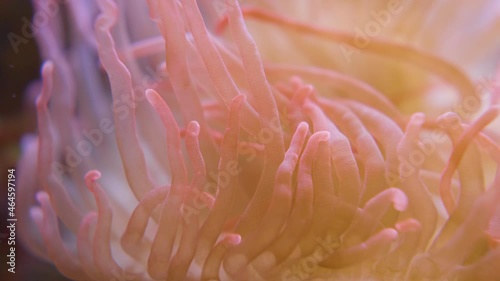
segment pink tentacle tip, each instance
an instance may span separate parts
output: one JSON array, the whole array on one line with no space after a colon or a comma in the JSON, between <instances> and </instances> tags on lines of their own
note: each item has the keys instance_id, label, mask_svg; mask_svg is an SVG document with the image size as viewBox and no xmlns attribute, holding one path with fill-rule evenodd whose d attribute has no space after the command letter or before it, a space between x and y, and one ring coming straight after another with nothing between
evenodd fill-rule
<instances>
[{"instance_id":1,"label":"pink tentacle tip","mask_svg":"<svg viewBox=\"0 0 500 281\"><path fill-rule=\"evenodd\" d=\"M52 93L53 78L54 70L54 65L52 61L48 61L44 63L42 70L43 85L42 90L36 101L37 109L40 110L46 107L48 103Z\"/></svg>"},{"instance_id":2,"label":"pink tentacle tip","mask_svg":"<svg viewBox=\"0 0 500 281\"><path fill-rule=\"evenodd\" d=\"M397 231L401 233L406 232L415 232L419 231L422 227L422 225L418 220L414 219L409 219L396 223L395 228Z\"/></svg>"},{"instance_id":3,"label":"pink tentacle tip","mask_svg":"<svg viewBox=\"0 0 500 281\"><path fill-rule=\"evenodd\" d=\"M44 191L38 191L35 196L38 203L43 204L44 202L48 202L50 199L50 197L48 193Z\"/></svg>"},{"instance_id":4,"label":"pink tentacle tip","mask_svg":"<svg viewBox=\"0 0 500 281\"><path fill-rule=\"evenodd\" d=\"M299 76L298 75L294 75L292 76L291 76L289 80L292 85L296 88L297 88L303 85L304 83L303 79Z\"/></svg>"},{"instance_id":5,"label":"pink tentacle tip","mask_svg":"<svg viewBox=\"0 0 500 281\"><path fill-rule=\"evenodd\" d=\"M50 60L46 61L45 61L42 66L42 78L46 79L47 78L52 76L54 71L54 63Z\"/></svg>"},{"instance_id":6,"label":"pink tentacle tip","mask_svg":"<svg viewBox=\"0 0 500 281\"><path fill-rule=\"evenodd\" d=\"M319 143L329 141L330 137L330 132L326 131L318 131L311 136L311 140L309 140L314 142L312 143L319 145Z\"/></svg>"},{"instance_id":7,"label":"pink tentacle tip","mask_svg":"<svg viewBox=\"0 0 500 281\"><path fill-rule=\"evenodd\" d=\"M314 87L311 85L302 85L304 86L300 86L298 90L295 93L292 98L298 105L304 106L306 100L308 100L314 92Z\"/></svg>"},{"instance_id":8,"label":"pink tentacle tip","mask_svg":"<svg viewBox=\"0 0 500 281\"><path fill-rule=\"evenodd\" d=\"M151 89L147 89L145 94L148 101L153 107L156 107L159 102L160 102L161 98L157 92L155 90Z\"/></svg>"},{"instance_id":9,"label":"pink tentacle tip","mask_svg":"<svg viewBox=\"0 0 500 281\"><path fill-rule=\"evenodd\" d=\"M397 230L392 228L387 228L389 229L385 229L380 232L381 236L389 241L393 241L397 239L399 236L399 234Z\"/></svg>"},{"instance_id":10,"label":"pink tentacle tip","mask_svg":"<svg viewBox=\"0 0 500 281\"><path fill-rule=\"evenodd\" d=\"M411 118L411 122L416 125L418 126L422 126L424 123L426 118L425 114L421 112L416 112L418 113L413 114Z\"/></svg>"},{"instance_id":11,"label":"pink tentacle tip","mask_svg":"<svg viewBox=\"0 0 500 281\"><path fill-rule=\"evenodd\" d=\"M225 236L224 239L223 243L227 246L234 246L240 244L242 239L240 235L238 234L229 234Z\"/></svg>"},{"instance_id":12,"label":"pink tentacle tip","mask_svg":"<svg viewBox=\"0 0 500 281\"><path fill-rule=\"evenodd\" d=\"M306 122L300 122L297 128L298 131L307 130L309 130L309 124Z\"/></svg>"},{"instance_id":13,"label":"pink tentacle tip","mask_svg":"<svg viewBox=\"0 0 500 281\"><path fill-rule=\"evenodd\" d=\"M447 112L438 117L437 120L436 120L440 127L444 129L452 128L455 124L460 124L462 120L461 119L457 113L453 112Z\"/></svg>"},{"instance_id":14,"label":"pink tentacle tip","mask_svg":"<svg viewBox=\"0 0 500 281\"><path fill-rule=\"evenodd\" d=\"M198 137L198 136L200 132L200 126L198 122L196 121L193 121L189 122L187 127L186 129L186 133L193 137Z\"/></svg>"},{"instance_id":15,"label":"pink tentacle tip","mask_svg":"<svg viewBox=\"0 0 500 281\"><path fill-rule=\"evenodd\" d=\"M303 110L305 114L309 114L308 115L313 113L314 111L314 106L310 103L304 103L302 107Z\"/></svg>"},{"instance_id":16,"label":"pink tentacle tip","mask_svg":"<svg viewBox=\"0 0 500 281\"><path fill-rule=\"evenodd\" d=\"M242 94L240 94L233 98L233 99L231 103L231 108L235 107L238 108L242 106L242 104L246 102L246 96Z\"/></svg>"},{"instance_id":17,"label":"pink tentacle tip","mask_svg":"<svg viewBox=\"0 0 500 281\"><path fill-rule=\"evenodd\" d=\"M95 22L95 26L96 30L104 31L105 32L110 29L113 25L114 23L109 17L104 14L100 14L97 18ZM102 69L102 63L100 66L101 66Z\"/></svg>"},{"instance_id":18,"label":"pink tentacle tip","mask_svg":"<svg viewBox=\"0 0 500 281\"><path fill-rule=\"evenodd\" d=\"M97 2L101 13L98 17L95 23L95 26L100 29L106 31L104 30L109 30L110 28L116 24L117 18L117 7L114 1L110 0L98 0Z\"/></svg>"},{"instance_id":19,"label":"pink tentacle tip","mask_svg":"<svg viewBox=\"0 0 500 281\"><path fill-rule=\"evenodd\" d=\"M101 173L99 171L95 170L90 170L85 176L85 182L88 188L93 192L96 181L101 177Z\"/></svg>"},{"instance_id":20,"label":"pink tentacle tip","mask_svg":"<svg viewBox=\"0 0 500 281\"><path fill-rule=\"evenodd\" d=\"M392 197L393 205L396 210L401 212L406 210L408 206L408 198L405 193L401 190L397 188L390 188L390 189L392 193Z\"/></svg>"}]
</instances>

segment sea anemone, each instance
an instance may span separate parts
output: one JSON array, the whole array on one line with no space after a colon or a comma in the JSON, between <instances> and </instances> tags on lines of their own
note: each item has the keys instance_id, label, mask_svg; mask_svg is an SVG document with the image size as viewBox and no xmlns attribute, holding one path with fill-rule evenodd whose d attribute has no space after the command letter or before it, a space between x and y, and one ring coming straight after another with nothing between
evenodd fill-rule
<instances>
[{"instance_id":1,"label":"sea anemone","mask_svg":"<svg viewBox=\"0 0 500 281\"><path fill-rule=\"evenodd\" d=\"M500 134L491 124L500 112L498 83L487 82L497 65L492 58L500 54L498 5L493 1L393 1L247 1L242 9L236 0L197 1L193 0L122 0L72 1L60 6L55 0L34 0L37 13L57 10L35 32L44 60L41 85L30 88L37 92L38 133L24 137L19 165L19 236L35 255L53 263L63 275L78 280L500 280ZM462 13L472 7L479 19L448 16L449 9ZM465 38L479 43L456 47ZM422 30L437 23L435 31Z\"/></svg>"}]
</instances>

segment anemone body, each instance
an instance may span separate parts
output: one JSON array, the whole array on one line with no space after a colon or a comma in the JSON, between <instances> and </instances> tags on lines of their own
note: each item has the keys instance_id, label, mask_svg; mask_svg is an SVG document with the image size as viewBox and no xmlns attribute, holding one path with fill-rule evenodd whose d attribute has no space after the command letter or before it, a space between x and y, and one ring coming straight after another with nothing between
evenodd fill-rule
<instances>
[{"instance_id":1,"label":"anemone body","mask_svg":"<svg viewBox=\"0 0 500 281\"><path fill-rule=\"evenodd\" d=\"M45 60L37 103L38 133L24 138L20 170L21 238L34 254L55 264L61 273L75 280L496 280L500 274L500 173L500 137L491 124L498 115L498 87L482 84L477 74L492 72L491 54L498 54L499 42L485 39L498 32L499 18L489 14L499 6L483 0L474 11L485 18L473 37L485 44L474 56L442 55L446 45L435 35L453 28L453 20L442 22L438 31L421 34L414 29L419 14L429 13L426 24L443 20L439 12L452 4L448 1L399 3L372 1L374 6L318 1L292 1L285 7L278 1L248 1L242 9L235 0L219 1L172 0L71 2L59 7L54 0L35 0L38 13L50 4L64 9L71 23L65 27L59 14L37 29L37 38ZM362 9L358 18L326 20L325 11L336 6L341 10ZM379 23L380 32L361 36L353 27ZM318 25L306 20L316 14ZM463 106L461 111L451 109L454 103ZM326 53L333 45L340 50ZM270 30L260 31L264 23Z\"/></svg>"}]
</instances>

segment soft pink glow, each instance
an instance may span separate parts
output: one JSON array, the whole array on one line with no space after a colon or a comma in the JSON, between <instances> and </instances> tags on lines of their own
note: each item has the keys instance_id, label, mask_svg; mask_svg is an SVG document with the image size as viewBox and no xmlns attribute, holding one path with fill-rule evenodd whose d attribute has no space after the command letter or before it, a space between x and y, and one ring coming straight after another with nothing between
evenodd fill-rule
<instances>
[{"instance_id":1,"label":"soft pink glow","mask_svg":"<svg viewBox=\"0 0 500 281\"><path fill-rule=\"evenodd\" d=\"M500 112L494 92L481 86L470 69L439 54L436 50L394 40L388 35L374 36L354 61L330 63L331 54L324 53L324 65L298 63L292 54L288 62L274 60L275 48L284 53L303 52L305 57L322 56L321 50L342 44L358 48L356 35L340 28L324 27L272 9L280 2L249 1L256 7L241 9L236 0L224 0L226 13L217 18L207 1L181 0L116 1L102 0L70 4L70 38L63 37L61 16L52 17L40 30L38 41L46 61L42 68L42 87L37 101L38 135L25 140L19 176L36 177L37 183L26 180L20 183L22 212L21 237L37 256L53 262L61 273L76 280L317 280L493 280L500 275L500 165L500 134L493 125ZM253 21L280 30L276 38L319 40L318 50L298 44L272 46L273 42L261 42L266 33L251 26ZM395 83L382 87L371 79L400 68L418 76L409 85ZM468 111L467 115L442 109L442 100L451 108L448 92ZM405 27L404 16L416 15L405 9L401 19L394 15L394 26ZM312 0L310 9L334 9L336 1L324 7ZM482 1L483 10L499 8L490 2ZM55 0L36 0L37 8ZM440 102L427 102L431 92ZM415 83L419 92L406 92ZM373 56L383 62L374 68ZM495 47L498 55L498 42L484 41ZM473 99L479 106L466 106ZM363 79L368 70L374 77ZM88 25L95 20L93 34Z\"/></svg>"}]
</instances>

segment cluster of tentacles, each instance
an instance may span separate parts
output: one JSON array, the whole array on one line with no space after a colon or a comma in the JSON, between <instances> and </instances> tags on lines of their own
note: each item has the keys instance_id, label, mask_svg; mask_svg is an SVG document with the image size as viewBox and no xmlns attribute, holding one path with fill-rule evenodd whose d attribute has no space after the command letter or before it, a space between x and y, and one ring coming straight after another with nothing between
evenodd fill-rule
<instances>
[{"instance_id":1,"label":"cluster of tentacles","mask_svg":"<svg viewBox=\"0 0 500 281\"><path fill-rule=\"evenodd\" d=\"M37 101L39 135L25 139L23 157L20 162L21 237L36 255L54 262L60 272L74 280L317 280L455 280L489 280L500 275L500 226L500 150L497 138L483 130L500 112L494 105L470 123L462 123L458 114L449 112L434 120L419 112L410 117L402 116L389 99L368 84L329 69L263 63L246 27L236 1L229 1L232 8L220 24L229 28L235 49L209 34L195 0L170 1L148 0L149 10L162 35L130 43L131 31L118 12L132 12L139 1L98 0L101 13L95 23L95 36L87 25L92 17L76 0L70 3L76 25L70 53L64 51L62 35L57 31L57 19L39 29L38 40L47 62L43 65L41 93ZM367 51L428 69L456 88L462 99L474 93L474 86L458 69L432 56L389 42L377 41ZM328 31L252 9L245 14L334 41L350 42L349 35ZM96 51L111 87L112 103L105 94L108 90L96 58ZM52 0L38 0L39 6ZM136 22L142 28L151 23ZM35 221L38 232L29 224Z\"/></svg>"}]
</instances>

